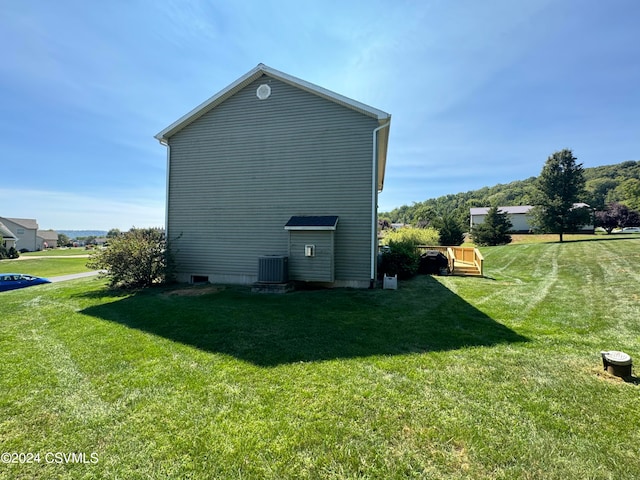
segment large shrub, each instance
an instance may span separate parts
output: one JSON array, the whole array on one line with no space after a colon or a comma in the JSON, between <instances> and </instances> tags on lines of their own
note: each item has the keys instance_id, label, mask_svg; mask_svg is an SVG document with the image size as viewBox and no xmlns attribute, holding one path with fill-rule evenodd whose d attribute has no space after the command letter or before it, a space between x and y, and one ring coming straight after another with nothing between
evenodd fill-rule
<instances>
[{"instance_id":1,"label":"large shrub","mask_svg":"<svg viewBox=\"0 0 640 480\"><path fill-rule=\"evenodd\" d=\"M439 245L439 232L434 228L423 228L403 227L396 230L386 230L381 243L388 246L390 242L411 243L415 246L418 245L425 245L432 246Z\"/></svg>"},{"instance_id":2,"label":"large shrub","mask_svg":"<svg viewBox=\"0 0 640 480\"><path fill-rule=\"evenodd\" d=\"M380 269L380 273L392 276L397 275L399 279L406 279L415 275L418 271L420 261L420 257L416 247L417 243L410 241L398 241L390 240L387 249L384 250L381 256Z\"/></svg>"},{"instance_id":3,"label":"large shrub","mask_svg":"<svg viewBox=\"0 0 640 480\"><path fill-rule=\"evenodd\" d=\"M172 279L172 268L173 264L170 250L163 231L155 228L139 229L134 228L116 237L111 238L107 248L95 251L91 256L87 264L89 268L105 271L112 287L129 288L138 288L166 282Z\"/></svg>"},{"instance_id":4,"label":"large shrub","mask_svg":"<svg viewBox=\"0 0 640 480\"><path fill-rule=\"evenodd\" d=\"M439 244L439 232L434 228L422 228L404 227L396 230L387 230L381 243L386 246L381 255L379 270L380 274L397 275L399 279L406 279L415 275L418 271L420 263L420 256L416 246L421 245L435 246Z\"/></svg>"},{"instance_id":5,"label":"large shrub","mask_svg":"<svg viewBox=\"0 0 640 480\"><path fill-rule=\"evenodd\" d=\"M16 259L20 257L20 254L17 249L13 246L7 249L2 240L2 237L0 237L0 259Z\"/></svg>"}]
</instances>

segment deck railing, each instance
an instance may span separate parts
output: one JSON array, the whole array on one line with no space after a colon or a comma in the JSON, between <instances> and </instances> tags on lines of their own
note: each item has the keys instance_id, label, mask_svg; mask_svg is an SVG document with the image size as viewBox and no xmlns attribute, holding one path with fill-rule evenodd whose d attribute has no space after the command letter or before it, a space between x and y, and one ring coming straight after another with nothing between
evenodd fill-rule
<instances>
[{"instance_id":1,"label":"deck railing","mask_svg":"<svg viewBox=\"0 0 640 480\"><path fill-rule=\"evenodd\" d=\"M473 247L445 246L434 246L420 245L416 248L422 253L429 250L442 252L448 259L450 272L455 273L455 266L456 262L462 263L475 266L482 277L483 275L483 267L484 259L478 249Z\"/></svg>"}]
</instances>

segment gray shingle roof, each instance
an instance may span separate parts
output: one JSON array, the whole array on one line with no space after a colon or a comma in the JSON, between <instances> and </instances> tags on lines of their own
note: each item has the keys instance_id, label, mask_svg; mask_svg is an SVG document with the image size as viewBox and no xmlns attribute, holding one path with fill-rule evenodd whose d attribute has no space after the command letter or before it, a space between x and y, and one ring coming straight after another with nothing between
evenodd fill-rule
<instances>
[{"instance_id":1,"label":"gray shingle roof","mask_svg":"<svg viewBox=\"0 0 640 480\"><path fill-rule=\"evenodd\" d=\"M509 214L525 214L529 213L533 206L527 205L522 206L501 206L497 208L501 212ZM481 207L477 208L470 208L470 215L480 215L487 214L490 208L491 207Z\"/></svg>"},{"instance_id":2,"label":"gray shingle roof","mask_svg":"<svg viewBox=\"0 0 640 480\"><path fill-rule=\"evenodd\" d=\"M338 222L338 216L292 216L286 224L284 228L287 230L335 230Z\"/></svg>"},{"instance_id":3,"label":"gray shingle roof","mask_svg":"<svg viewBox=\"0 0 640 480\"><path fill-rule=\"evenodd\" d=\"M38 229L38 225L36 220L34 219L14 218L4 217L8 220L16 224L28 229L36 230Z\"/></svg>"},{"instance_id":4,"label":"gray shingle roof","mask_svg":"<svg viewBox=\"0 0 640 480\"><path fill-rule=\"evenodd\" d=\"M4 239L8 239L17 240L17 238L1 221L0 224L0 234Z\"/></svg>"}]
</instances>

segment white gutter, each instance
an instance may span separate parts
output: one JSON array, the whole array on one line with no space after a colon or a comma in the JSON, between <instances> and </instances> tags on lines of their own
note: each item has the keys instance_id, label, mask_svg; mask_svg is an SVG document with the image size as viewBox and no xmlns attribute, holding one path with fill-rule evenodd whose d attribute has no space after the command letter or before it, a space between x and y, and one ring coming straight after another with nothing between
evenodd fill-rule
<instances>
[{"instance_id":1,"label":"white gutter","mask_svg":"<svg viewBox=\"0 0 640 480\"><path fill-rule=\"evenodd\" d=\"M377 166L377 137L378 133L381 129L389 127L390 121L385 124L380 126L373 130L372 139L372 204L372 217L371 222L372 228L371 245L370 288L374 288L375 282L375 273L377 258L377 181L378 177Z\"/></svg>"}]
</instances>

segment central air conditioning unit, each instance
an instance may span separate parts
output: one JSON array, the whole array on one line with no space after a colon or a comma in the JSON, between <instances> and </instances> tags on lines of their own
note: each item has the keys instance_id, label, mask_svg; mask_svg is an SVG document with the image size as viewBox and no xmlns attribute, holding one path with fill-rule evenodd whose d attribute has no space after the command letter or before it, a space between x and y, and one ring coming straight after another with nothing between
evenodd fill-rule
<instances>
[{"instance_id":1,"label":"central air conditioning unit","mask_svg":"<svg viewBox=\"0 0 640 480\"><path fill-rule=\"evenodd\" d=\"M273 255L268 256L263 256L259 257L258 274L258 282L263 283L287 283L289 279L288 270L288 256Z\"/></svg>"}]
</instances>

